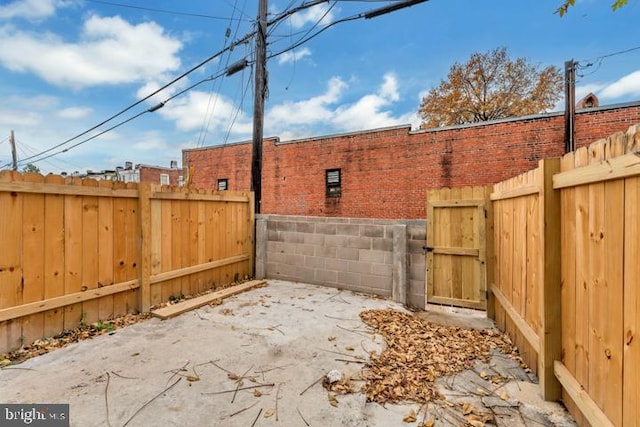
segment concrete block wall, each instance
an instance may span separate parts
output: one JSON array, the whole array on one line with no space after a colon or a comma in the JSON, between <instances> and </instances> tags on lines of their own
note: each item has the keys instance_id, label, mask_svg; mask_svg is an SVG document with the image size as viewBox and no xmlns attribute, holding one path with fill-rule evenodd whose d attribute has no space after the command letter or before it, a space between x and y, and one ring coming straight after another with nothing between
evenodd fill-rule
<instances>
[{"instance_id":1,"label":"concrete block wall","mask_svg":"<svg viewBox=\"0 0 640 427\"><path fill-rule=\"evenodd\" d=\"M259 215L257 219L256 252L256 275L260 278L289 280L327 286L388 297L415 307L424 308L425 282L425 256L422 248L425 244L426 223L420 220L374 220L370 219L267 215Z\"/></svg>"}]
</instances>

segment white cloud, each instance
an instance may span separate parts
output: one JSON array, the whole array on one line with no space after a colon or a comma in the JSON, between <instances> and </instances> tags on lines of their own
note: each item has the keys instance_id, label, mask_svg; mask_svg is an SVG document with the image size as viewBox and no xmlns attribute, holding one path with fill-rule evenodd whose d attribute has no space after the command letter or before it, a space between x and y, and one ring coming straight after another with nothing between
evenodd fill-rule
<instances>
[{"instance_id":1,"label":"white cloud","mask_svg":"<svg viewBox=\"0 0 640 427\"><path fill-rule=\"evenodd\" d=\"M119 17L101 17L93 15L84 22L80 39L77 43L70 43L51 33L39 34L4 29L0 31L0 63L6 68L19 72L30 72L55 85L77 88L96 85L109 85L153 80L159 74L177 69L181 65L177 54L182 46L181 42L165 34L163 28L153 22L149 22L133 25Z\"/></svg>"},{"instance_id":2,"label":"white cloud","mask_svg":"<svg viewBox=\"0 0 640 427\"><path fill-rule=\"evenodd\" d=\"M92 109L88 107L68 107L57 112L57 116L63 119L68 119L72 120L84 118L88 116L92 113Z\"/></svg>"},{"instance_id":3,"label":"white cloud","mask_svg":"<svg viewBox=\"0 0 640 427\"><path fill-rule=\"evenodd\" d=\"M0 6L0 19L22 18L35 21L44 19L54 15L57 7L68 6L68 2L57 0L17 0L5 5Z\"/></svg>"},{"instance_id":4,"label":"white cloud","mask_svg":"<svg viewBox=\"0 0 640 427\"><path fill-rule=\"evenodd\" d=\"M295 30L302 27L309 23L324 25L331 23L334 17L332 10L327 4L320 4L301 11L292 15L289 19L291 25Z\"/></svg>"},{"instance_id":5,"label":"white cloud","mask_svg":"<svg viewBox=\"0 0 640 427\"><path fill-rule=\"evenodd\" d=\"M335 77L328 82L327 91L323 94L306 100L295 102L287 102L273 107L267 112L265 120L271 123L276 123L282 128L286 128L282 125L302 125L329 121L333 119L335 112L328 107L336 103L340 98L343 92L348 86L342 79Z\"/></svg>"},{"instance_id":6,"label":"white cloud","mask_svg":"<svg viewBox=\"0 0 640 427\"><path fill-rule=\"evenodd\" d=\"M225 132L231 121L236 116L233 132L243 134L251 131L252 127L252 123L242 111L238 112L237 107L229 100L221 95L217 94L209 95L211 94L199 91L191 91L185 96L171 101L163 108L158 111L162 116L175 122L178 129L184 131L191 131L200 129L208 115L209 132Z\"/></svg>"},{"instance_id":7,"label":"white cloud","mask_svg":"<svg viewBox=\"0 0 640 427\"><path fill-rule=\"evenodd\" d=\"M348 91L348 86L342 78L334 77L329 81L326 92L322 94L309 99L295 102L287 102L273 107L266 113L265 124L269 129L269 133L278 135L283 139L295 139L309 136L312 130L324 126L324 132L336 131L340 132L355 131L409 123L415 126L419 126L420 120L416 113L412 112L397 116L389 109L392 104L400 100L397 77L390 73L384 76L383 81L376 92L364 95L353 103L345 104L340 104L341 97Z\"/></svg>"},{"instance_id":8,"label":"white cloud","mask_svg":"<svg viewBox=\"0 0 640 427\"><path fill-rule=\"evenodd\" d=\"M599 92L601 97L604 99L613 99L620 98L624 96L640 96L640 70L631 73L621 78L615 82L607 85Z\"/></svg>"},{"instance_id":9,"label":"white cloud","mask_svg":"<svg viewBox=\"0 0 640 427\"><path fill-rule=\"evenodd\" d=\"M294 62L303 58L311 55L311 50L306 47L299 50L294 50L286 52L278 56L278 63L281 65Z\"/></svg>"}]
</instances>

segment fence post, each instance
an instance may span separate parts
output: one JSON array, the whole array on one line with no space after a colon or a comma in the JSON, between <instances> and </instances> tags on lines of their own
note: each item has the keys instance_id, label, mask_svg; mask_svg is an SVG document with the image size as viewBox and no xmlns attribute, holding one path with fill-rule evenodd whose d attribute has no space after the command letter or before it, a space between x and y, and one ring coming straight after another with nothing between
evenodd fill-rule
<instances>
[{"instance_id":1,"label":"fence post","mask_svg":"<svg viewBox=\"0 0 640 427\"><path fill-rule=\"evenodd\" d=\"M554 373L554 361L561 360L562 352L561 297L561 243L559 237L561 233L560 200L560 191L554 190L553 185L553 175L560 172L560 158L555 158L540 160L539 165L541 171L539 184L540 188L539 211L542 251L542 256L540 260L543 282L540 287L540 323L539 335L540 345L538 357L538 374L542 396L546 401L556 401L562 398L562 388Z\"/></svg>"},{"instance_id":2,"label":"fence post","mask_svg":"<svg viewBox=\"0 0 640 427\"><path fill-rule=\"evenodd\" d=\"M139 197L140 231L140 281L139 306L140 312L146 313L150 311L151 303L150 281L151 271L151 205L150 201L151 195L151 184L147 183L138 183Z\"/></svg>"},{"instance_id":3,"label":"fence post","mask_svg":"<svg viewBox=\"0 0 640 427\"><path fill-rule=\"evenodd\" d=\"M485 187L484 192L485 196L485 259L486 279L485 283L486 303L486 308L487 318L491 319L495 321L495 297L491 291L492 286L495 284L495 243L494 228L493 203L490 197L493 190L493 184Z\"/></svg>"}]
</instances>

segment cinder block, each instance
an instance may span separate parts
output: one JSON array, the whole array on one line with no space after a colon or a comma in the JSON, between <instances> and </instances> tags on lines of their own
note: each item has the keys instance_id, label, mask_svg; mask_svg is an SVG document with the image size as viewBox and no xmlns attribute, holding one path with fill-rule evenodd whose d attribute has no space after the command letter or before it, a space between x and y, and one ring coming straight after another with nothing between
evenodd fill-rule
<instances>
[{"instance_id":1,"label":"cinder block","mask_svg":"<svg viewBox=\"0 0 640 427\"><path fill-rule=\"evenodd\" d=\"M384 238L384 226L380 225L360 225L360 236L364 237L379 238Z\"/></svg>"},{"instance_id":2,"label":"cinder block","mask_svg":"<svg viewBox=\"0 0 640 427\"><path fill-rule=\"evenodd\" d=\"M426 264L426 255L421 253L411 253L413 254L409 254L409 262L410 266L425 266Z\"/></svg>"},{"instance_id":3,"label":"cinder block","mask_svg":"<svg viewBox=\"0 0 640 427\"><path fill-rule=\"evenodd\" d=\"M267 244L267 257L268 257L273 253L284 253L285 247L285 243L281 242L272 241L268 241Z\"/></svg>"},{"instance_id":4,"label":"cinder block","mask_svg":"<svg viewBox=\"0 0 640 427\"><path fill-rule=\"evenodd\" d=\"M355 261L359 260L359 250L355 248L339 247L336 250L336 257L339 259L346 260Z\"/></svg>"},{"instance_id":5,"label":"cinder block","mask_svg":"<svg viewBox=\"0 0 640 427\"><path fill-rule=\"evenodd\" d=\"M409 268L409 276L411 279L418 280L422 280L426 279L426 265L422 265L424 266L413 266Z\"/></svg>"},{"instance_id":6,"label":"cinder block","mask_svg":"<svg viewBox=\"0 0 640 427\"><path fill-rule=\"evenodd\" d=\"M288 259L290 256L290 254L286 254L279 252L268 252L267 256L268 262L273 263L288 263Z\"/></svg>"},{"instance_id":7,"label":"cinder block","mask_svg":"<svg viewBox=\"0 0 640 427\"><path fill-rule=\"evenodd\" d=\"M300 233L314 233L316 224L311 222L299 222L297 223L296 224L296 231Z\"/></svg>"},{"instance_id":8,"label":"cinder block","mask_svg":"<svg viewBox=\"0 0 640 427\"><path fill-rule=\"evenodd\" d=\"M360 226L356 224L338 224L337 227L337 235L354 236L358 236L359 232Z\"/></svg>"},{"instance_id":9,"label":"cinder block","mask_svg":"<svg viewBox=\"0 0 640 427\"><path fill-rule=\"evenodd\" d=\"M362 249L359 252L359 260L361 261L379 263L384 263L385 257L386 252L382 251Z\"/></svg>"},{"instance_id":10,"label":"cinder block","mask_svg":"<svg viewBox=\"0 0 640 427\"><path fill-rule=\"evenodd\" d=\"M281 233L275 230L268 230L267 233L269 242L270 241L284 241L284 239Z\"/></svg>"},{"instance_id":11,"label":"cinder block","mask_svg":"<svg viewBox=\"0 0 640 427\"><path fill-rule=\"evenodd\" d=\"M393 250L393 243L391 238L373 238L372 241L372 249L375 250L390 252Z\"/></svg>"},{"instance_id":12,"label":"cinder block","mask_svg":"<svg viewBox=\"0 0 640 427\"><path fill-rule=\"evenodd\" d=\"M303 234L303 240L305 244L308 244L316 246L321 246L325 244L325 236L320 234Z\"/></svg>"},{"instance_id":13,"label":"cinder block","mask_svg":"<svg viewBox=\"0 0 640 427\"><path fill-rule=\"evenodd\" d=\"M372 238L362 237L348 237L348 241L347 246L352 248L363 249L371 249L372 241L371 243Z\"/></svg>"},{"instance_id":14,"label":"cinder block","mask_svg":"<svg viewBox=\"0 0 640 427\"><path fill-rule=\"evenodd\" d=\"M371 287L371 288L388 290L390 293L392 288L392 281L391 277L387 277L370 275L362 275L361 282L362 286Z\"/></svg>"},{"instance_id":15,"label":"cinder block","mask_svg":"<svg viewBox=\"0 0 640 427\"><path fill-rule=\"evenodd\" d=\"M323 269L325 268L325 264L326 258L319 257L313 256L305 256L304 263L305 266L307 267L319 269Z\"/></svg>"},{"instance_id":16,"label":"cinder block","mask_svg":"<svg viewBox=\"0 0 640 427\"><path fill-rule=\"evenodd\" d=\"M407 242L407 249L409 253L423 253L423 249L422 249L426 242L419 241L413 240L411 240Z\"/></svg>"},{"instance_id":17,"label":"cinder block","mask_svg":"<svg viewBox=\"0 0 640 427\"><path fill-rule=\"evenodd\" d=\"M319 246L315 247L315 256L327 258L336 258L337 247Z\"/></svg>"},{"instance_id":18,"label":"cinder block","mask_svg":"<svg viewBox=\"0 0 640 427\"><path fill-rule=\"evenodd\" d=\"M338 280L338 271L331 271L323 269L315 269L315 283L328 284L337 284Z\"/></svg>"},{"instance_id":19,"label":"cinder block","mask_svg":"<svg viewBox=\"0 0 640 427\"><path fill-rule=\"evenodd\" d=\"M367 262L357 261L349 261L348 264L349 264L348 271L350 272L364 274L371 274L372 270L372 266L371 263Z\"/></svg>"},{"instance_id":20,"label":"cinder block","mask_svg":"<svg viewBox=\"0 0 640 427\"><path fill-rule=\"evenodd\" d=\"M349 262L343 259L333 259L327 258L325 261L325 268L328 270L338 271L342 271L347 272L348 268Z\"/></svg>"},{"instance_id":21,"label":"cinder block","mask_svg":"<svg viewBox=\"0 0 640 427\"><path fill-rule=\"evenodd\" d=\"M287 252L286 259L287 259L286 263L292 265L303 265L304 263L304 255L295 254L294 252Z\"/></svg>"},{"instance_id":22,"label":"cinder block","mask_svg":"<svg viewBox=\"0 0 640 427\"><path fill-rule=\"evenodd\" d=\"M315 232L318 234L329 235L335 235L336 233L337 228L337 224L333 223L318 223L315 228Z\"/></svg>"},{"instance_id":23,"label":"cinder block","mask_svg":"<svg viewBox=\"0 0 640 427\"><path fill-rule=\"evenodd\" d=\"M276 221L276 229L279 231L295 231L296 229L296 225L294 222L284 221Z\"/></svg>"},{"instance_id":24,"label":"cinder block","mask_svg":"<svg viewBox=\"0 0 640 427\"><path fill-rule=\"evenodd\" d=\"M376 263L372 264L372 274L391 278L392 276L392 265L390 264L379 264Z\"/></svg>"},{"instance_id":25,"label":"cinder block","mask_svg":"<svg viewBox=\"0 0 640 427\"><path fill-rule=\"evenodd\" d=\"M282 232L283 240L285 243L289 243L300 244L304 242L304 238L302 234L301 233L293 232Z\"/></svg>"},{"instance_id":26,"label":"cinder block","mask_svg":"<svg viewBox=\"0 0 640 427\"><path fill-rule=\"evenodd\" d=\"M313 245L297 244L296 247L296 254L305 255L309 256L310 255L314 255L315 253L315 248Z\"/></svg>"},{"instance_id":27,"label":"cinder block","mask_svg":"<svg viewBox=\"0 0 640 427\"><path fill-rule=\"evenodd\" d=\"M347 246L348 241L346 236L332 235L328 235L326 236L325 237L325 245L331 247L343 247Z\"/></svg>"},{"instance_id":28,"label":"cinder block","mask_svg":"<svg viewBox=\"0 0 640 427\"><path fill-rule=\"evenodd\" d=\"M361 274L340 271L338 273L338 283L342 284L347 285L361 286Z\"/></svg>"},{"instance_id":29,"label":"cinder block","mask_svg":"<svg viewBox=\"0 0 640 427\"><path fill-rule=\"evenodd\" d=\"M315 270L312 268L306 267L303 265L296 265L294 269L294 275L298 281L306 283L312 283L315 279Z\"/></svg>"}]
</instances>

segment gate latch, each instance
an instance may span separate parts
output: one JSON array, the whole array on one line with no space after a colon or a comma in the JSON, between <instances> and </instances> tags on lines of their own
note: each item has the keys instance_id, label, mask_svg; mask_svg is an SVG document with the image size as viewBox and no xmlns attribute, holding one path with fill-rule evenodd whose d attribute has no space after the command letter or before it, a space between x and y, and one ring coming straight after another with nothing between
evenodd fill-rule
<instances>
[{"instance_id":1,"label":"gate latch","mask_svg":"<svg viewBox=\"0 0 640 427\"><path fill-rule=\"evenodd\" d=\"M428 253L428 252L432 252L434 251L434 247L427 246L423 246L422 249Z\"/></svg>"}]
</instances>

